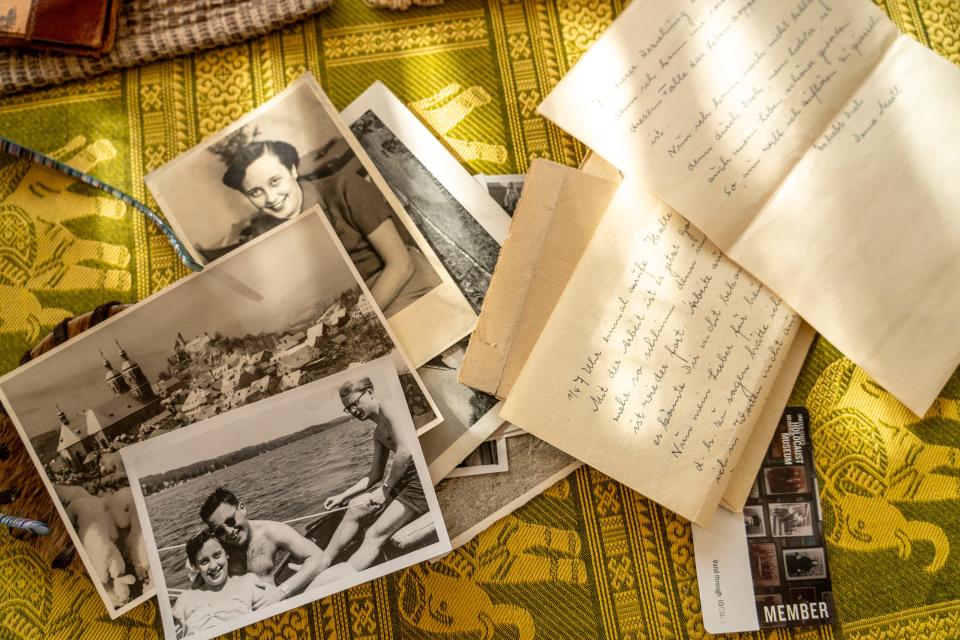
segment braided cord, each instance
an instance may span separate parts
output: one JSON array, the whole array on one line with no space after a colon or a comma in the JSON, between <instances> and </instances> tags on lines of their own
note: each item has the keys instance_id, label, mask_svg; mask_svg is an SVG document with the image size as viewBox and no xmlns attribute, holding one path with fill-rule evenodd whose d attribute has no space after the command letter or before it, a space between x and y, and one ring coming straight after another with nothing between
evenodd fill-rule
<instances>
[{"instance_id":1,"label":"braided cord","mask_svg":"<svg viewBox=\"0 0 960 640\"><path fill-rule=\"evenodd\" d=\"M149 218L160 230L164 234L183 263L190 269L194 271L201 271L203 267L192 258L184 245L167 223L154 211L138 200L126 193L110 185L105 183L93 176L44 154L21 145L0 135L0 150L16 157L28 159L39 164L52 168L79 180L84 183L112 195Z\"/></svg>"}]
</instances>

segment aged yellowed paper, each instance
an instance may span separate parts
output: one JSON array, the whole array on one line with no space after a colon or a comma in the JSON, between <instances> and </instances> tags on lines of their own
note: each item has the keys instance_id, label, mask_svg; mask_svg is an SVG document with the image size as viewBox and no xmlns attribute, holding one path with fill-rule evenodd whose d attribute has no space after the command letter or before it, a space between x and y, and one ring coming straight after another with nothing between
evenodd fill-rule
<instances>
[{"instance_id":1,"label":"aged yellowed paper","mask_svg":"<svg viewBox=\"0 0 960 640\"><path fill-rule=\"evenodd\" d=\"M960 181L956 180L960 159L943 140L960 140L960 121L948 111L960 96L960 75L950 64L900 33L872 3L830 0L674 0L670 1L636 0L541 105L541 112L584 142L628 176L639 181L700 228L732 258L773 289L802 316L915 412L923 414L960 360L960 334L954 330L960 293L952 284L960 275L960 264L952 258L960 249Z\"/></svg>"},{"instance_id":2,"label":"aged yellowed paper","mask_svg":"<svg viewBox=\"0 0 960 640\"><path fill-rule=\"evenodd\" d=\"M700 525L708 522L717 507L798 330L801 321L781 300L730 260L694 226L635 183L627 181L619 187L508 396L501 416Z\"/></svg>"}]
</instances>

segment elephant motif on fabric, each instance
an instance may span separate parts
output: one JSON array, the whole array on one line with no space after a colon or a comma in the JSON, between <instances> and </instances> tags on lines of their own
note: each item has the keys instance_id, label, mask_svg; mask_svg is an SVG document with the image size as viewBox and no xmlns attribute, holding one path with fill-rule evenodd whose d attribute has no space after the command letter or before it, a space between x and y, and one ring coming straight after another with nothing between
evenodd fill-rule
<instances>
[{"instance_id":1,"label":"elephant motif on fabric","mask_svg":"<svg viewBox=\"0 0 960 640\"><path fill-rule=\"evenodd\" d=\"M428 124L463 160L468 162L483 161L501 164L507 162L508 156L505 145L472 140L464 140L447 134L465 119L476 109L491 103L492 97L483 87L474 86L464 89L460 84L452 83L429 97L408 104L409 108Z\"/></svg>"},{"instance_id":2,"label":"elephant motif on fabric","mask_svg":"<svg viewBox=\"0 0 960 640\"><path fill-rule=\"evenodd\" d=\"M558 581L578 585L586 585L586 566L580 558L581 542L576 531L528 523L510 515L499 521L477 538L449 554L440 561L418 565L407 570L400 576L398 608L407 623L419 630L438 634L471 633L484 640L503 636L495 631L497 627L514 627L520 640L531 640L537 636L533 618L526 609L514 605L494 604L481 585Z\"/></svg>"},{"instance_id":3,"label":"elephant motif on fabric","mask_svg":"<svg viewBox=\"0 0 960 640\"><path fill-rule=\"evenodd\" d=\"M416 629L438 634L469 633L477 634L481 640L492 640L497 637L496 626L510 626L516 628L519 640L531 640L536 637L534 622L529 612L518 606L501 604L496 606L483 589L476 583L450 570L441 562L425 563L413 567L404 572L400 580L400 596L398 609L405 620Z\"/></svg>"},{"instance_id":4,"label":"elephant motif on fabric","mask_svg":"<svg viewBox=\"0 0 960 640\"><path fill-rule=\"evenodd\" d=\"M926 572L936 572L944 566L950 554L950 542L942 528L932 523L907 519L897 505L960 499L960 448L926 443L908 428L918 421L913 414L849 360L841 359L827 367L809 394L807 404L811 417L813 439L816 445L815 465L823 482L824 518L827 538L839 548L864 552L894 550L902 560L910 559L916 543L927 543L933 547L933 558L925 567ZM928 415L955 419L960 413L956 401L940 398Z\"/></svg>"},{"instance_id":5,"label":"elephant motif on fabric","mask_svg":"<svg viewBox=\"0 0 960 640\"><path fill-rule=\"evenodd\" d=\"M127 206L115 198L82 194L71 189L79 181L43 165L21 160L9 164L0 170L0 334L21 334L30 342L38 340L42 332L70 314L46 302L65 293L107 290L126 292L131 288L131 276L128 270L131 256L127 247L76 236L71 223L82 218L116 220L123 219ZM85 137L77 137L52 155L82 171L89 172L97 165L116 156L116 150L107 140L99 140L87 145Z\"/></svg>"}]
</instances>

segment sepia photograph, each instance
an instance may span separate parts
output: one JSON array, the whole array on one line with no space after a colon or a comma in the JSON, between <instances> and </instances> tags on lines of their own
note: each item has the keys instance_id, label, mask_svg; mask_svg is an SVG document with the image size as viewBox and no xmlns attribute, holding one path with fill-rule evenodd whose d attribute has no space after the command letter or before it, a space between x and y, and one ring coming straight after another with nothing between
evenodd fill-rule
<instances>
[{"instance_id":1,"label":"sepia photograph","mask_svg":"<svg viewBox=\"0 0 960 640\"><path fill-rule=\"evenodd\" d=\"M295 217L319 204L381 310L385 313L407 352L417 366L469 333L477 316L426 240L420 233L311 75L305 74L268 102L146 176L145 181L160 208L199 261L208 262L227 254L259 235Z\"/></svg>"},{"instance_id":2,"label":"sepia photograph","mask_svg":"<svg viewBox=\"0 0 960 640\"><path fill-rule=\"evenodd\" d=\"M779 495L809 493L810 488L804 466L790 466L766 468L763 471L765 493L769 495Z\"/></svg>"},{"instance_id":3,"label":"sepia photograph","mask_svg":"<svg viewBox=\"0 0 960 640\"><path fill-rule=\"evenodd\" d=\"M478 313L496 263L500 248L509 228L509 218L446 150L436 137L380 82L373 85L342 112L342 116L405 209L473 308Z\"/></svg>"},{"instance_id":4,"label":"sepia photograph","mask_svg":"<svg viewBox=\"0 0 960 640\"><path fill-rule=\"evenodd\" d=\"M755 585L761 587L778 586L781 582L780 572L777 555L776 544L768 543L749 543L748 548L751 571Z\"/></svg>"},{"instance_id":5,"label":"sepia photograph","mask_svg":"<svg viewBox=\"0 0 960 640\"><path fill-rule=\"evenodd\" d=\"M521 174L491 175L477 174L474 179L484 185L490 195L510 217L512 217L521 196L525 180L525 175Z\"/></svg>"},{"instance_id":6,"label":"sepia photograph","mask_svg":"<svg viewBox=\"0 0 960 640\"><path fill-rule=\"evenodd\" d=\"M129 445L262 400L363 363L390 355L400 378L414 426L424 432L442 419L429 395L321 212L317 209L266 234L197 273L183 279L0 379L0 397L43 479L111 615L117 615L153 594L149 569L143 561L139 528L130 522L128 481L118 451Z\"/></svg>"},{"instance_id":7,"label":"sepia photograph","mask_svg":"<svg viewBox=\"0 0 960 640\"><path fill-rule=\"evenodd\" d=\"M810 503L804 502L797 503L772 503L768 505L772 533L773 537L791 537L810 536L814 535L812 510Z\"/></svg>"},{"instance_id":8,"label":"sepia photograph","mask_svg":"<svg viewBox=\"0 0 960 640\"><path fill-rule=\"evenodd\" d=\"M744 507L743 513L746 537L762 537L767 535L762 505L749 505Z\"/></svg>"},{"instance_id":9,"label":"sepia photograph","mask_svg":"<svg viewBox=\"0 0 960 640\"><path fill-rule=\"evenodd\" d=\"M794 549L783 549L783 556L786 575L787 580L804 580L821 579L827 577L824 550L821 546L816 548Z\"/></svg>"},{"instance_id":10,"label":"sepia photograph","mask_svg":"<svg viewBox=\"0 0 960 640\"><path fill-rule=\"evenodd\" d=\"M446 477L458 477L506 472L509 470L509 464L505 437L495 440L489 440L482 443L473 451L468 454L457 466L448 473Z\"/></svg>"},{"instance_id":11,"label":"sepia photograph","mask_svg":"<svg viewBox=\"0 0 960 640\"><path fill-rule=\"evenodd\" d=\"M129 448L123 452L149 555L155 567L163 567L156 584L166 637L205 640L443 553L451 547L396 371L388 356L303 386L291 392Z\"/></svg>"}]
</instances>

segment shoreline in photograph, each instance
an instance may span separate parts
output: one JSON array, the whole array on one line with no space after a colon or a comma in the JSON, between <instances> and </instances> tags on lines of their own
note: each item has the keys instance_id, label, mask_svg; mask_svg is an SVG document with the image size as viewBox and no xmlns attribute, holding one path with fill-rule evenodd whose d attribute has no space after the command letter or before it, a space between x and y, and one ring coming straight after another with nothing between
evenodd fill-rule
<instances>
[{"instance_id":1,"label":"shoreline in photograph","mask_svg":"<svg viewBox=\"0 0 960 640\"><path fill-rule=\"evenodd\" d=\"M184 629L189 639L211 637L442 553L450 545L397 374L389 358L381 358L314 382L286 394L125 450L137 510L145 527L144 535L152 562L163 568L156 585L165 629ZM230 619L218 618L215 611L230 610ZM379 507L373 504L379 491L385 501ZM383 528L390 533L382 540L376 532ZM241 589L240 605L231 589Z\"/></svg>"}]
</instances>

